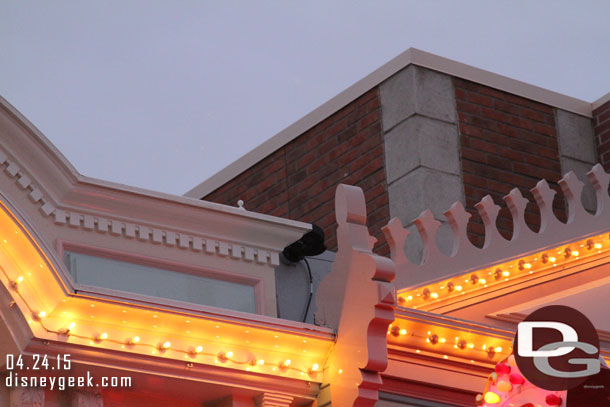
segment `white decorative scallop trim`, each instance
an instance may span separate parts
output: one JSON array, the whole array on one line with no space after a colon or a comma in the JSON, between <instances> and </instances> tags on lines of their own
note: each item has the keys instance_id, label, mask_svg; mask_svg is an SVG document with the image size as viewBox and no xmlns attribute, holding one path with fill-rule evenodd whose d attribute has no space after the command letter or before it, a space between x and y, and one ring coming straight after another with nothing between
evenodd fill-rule
<instances>
[{"instance_id":1,"label":"white decorative scallop trim","mask_svg":"<svg viewBox=\"0 0 610 407\"><path fill-rule=\"evenodd\" d=\"M445 212L445 216L451 226L453 245L450 255L445 255L437 245L436 234L440 224L429 210L424 211L414 222L423 243L423 258L420 264L412 263L406 256L404 248L409 231L404 228L398 219L394 218L382 229L389 243L392 259L397 266L396 285L399 290L417 283L428 282L436 278L445 278L481 268L560 244L607 232L610 228L610 197L608 193L610 177L600 164L596 164L586 175L596 194L596 213L588 213L581 200L582 191L585 184L571 170L558 182L567 204L567 223L559 221L553 211L553 201L556 193L545 180L539 181L531 191L539 210L541 222L539 232L534 232L525 222L525 209L529 201L523 196L518 188L514 188L504 198L513 220L513 236L508 240L501 235L496 225L496 221L500 208L488 194L475 206L484 224L485 232L483 248L475 247L468 238L467 227L471 214L466 211L460 202L456 202Z\"/></svg>"}]
</instances>

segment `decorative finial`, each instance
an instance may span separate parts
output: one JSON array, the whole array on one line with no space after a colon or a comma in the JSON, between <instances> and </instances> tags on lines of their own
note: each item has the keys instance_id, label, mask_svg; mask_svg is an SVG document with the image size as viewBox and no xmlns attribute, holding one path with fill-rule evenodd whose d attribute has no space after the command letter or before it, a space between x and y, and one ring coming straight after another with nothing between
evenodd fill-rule
<instances>
[{"instance_id":1,"label":"decorative finial","mask_svg":"<svg viewBox=\"0 0 610 407\"><path fill-rule=\"evenodd\" d=\"M244 201L240 199L240 200L237 201L238 208L243 210L247 210L244 207Z\"/></svg>"}]
</instances>

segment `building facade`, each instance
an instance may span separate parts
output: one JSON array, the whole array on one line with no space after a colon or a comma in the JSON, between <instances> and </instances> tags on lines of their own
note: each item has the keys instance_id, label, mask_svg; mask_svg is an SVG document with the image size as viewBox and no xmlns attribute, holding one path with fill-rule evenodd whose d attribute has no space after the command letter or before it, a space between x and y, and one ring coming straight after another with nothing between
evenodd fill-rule
<instances>
[{"instance_id":1,"label":"building facade","mask_svg":"<svg viewBox=\"0 0 610 407\"><path fill-rule=\"evenodd\" d=\"M331 406L423 407L556 405L572 407L577 396L539 389L527 381L508 381L518 370L511 358L515 326L534 310L553 303L579 309L593 322L600 340L600 360L605 369L610 356L610 327L605 311L610 293L610 216L609 176L603 169L606 158L610 102L603 100L589 104L411 49L181 198L81 176L39 131L3 99L0 106L0 312L2 380L0 406L180 406L263 407ZM308 262L287 263L280 253L312 230L312 222L324 229L330 251Z\"/></svg>"},{"instance_id":2,"label":"building facade","mask_svg":"<svg viewBox=\"0 0 610 407\"><path fill-rule=\"evenodd\" d=\"M610 94L592 103L576 99L415 49L409 49L209 179L187 192L186 196L232 205L242 199L247 209L317 224L324 229L330 250L336 249L333 203L334 190L339 183L360 186L365 192L371 232L378 240L376 252L386 255L390 249L382 237L381 227L395 216L413 231L416 227L409 223L425 209L430 209L438 220L446 223L442 213L455 201L461 201L473 216L469 229L470 239L479 247L483 241L483 223L473 206L488 194L498 203L514 187L519 187L528 199L533 200L529 192L542 177L558 192L558 180L570 170L582 178L597 161L609 171ZM508 209L502 208L498 221L501 234L507 238L511 232L511 219ZM410 242L409 256L416 261L421 258L421 242ZM536 229L539 225L539 216L533 208L527 211L527 222ZM584 199L588 208L593 209L593 190L587 186ZM556 214L565 221L565 201L555 203ZM443 249L449 248L449 233L442 231Z\"/></svg>"}]
</instances>

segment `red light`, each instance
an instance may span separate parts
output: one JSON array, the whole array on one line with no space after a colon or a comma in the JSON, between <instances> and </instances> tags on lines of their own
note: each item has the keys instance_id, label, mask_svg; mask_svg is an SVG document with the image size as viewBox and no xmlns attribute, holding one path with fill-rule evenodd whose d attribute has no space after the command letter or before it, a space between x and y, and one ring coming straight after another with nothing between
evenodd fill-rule
<instances>
[{"instance_id":1,"label":"red light","mask_svg":"<svg viewBox=\"0 0 610 407\"><path fill-rule=\"evenodd\" d=\"M501 374L509 374L511 370L510 366L504 363L499 363L501 364L497 364L495 368L496 373Z\"/></svg>"},{"instance_id":2,"label":"red light","mask_svg":"<svg viewBox=\"0 0 610 407\"><path fill-rule=\"evenodd\" d=\"M510 382L514 385L519 385L524 383L525 381L525 379L519 374L513 373L515 374L511 374L509 377Z\"/></svg>"},{"instance_id":3,"label":"red light","mask_svg":"<svg viewBox=\"0 0 610 407\"><path fill-rule=\"evenodd\" d=\"M561 405L562 401L561 397L558 396L554 394L549 394L548 396L547 394L546 401L547 405L552 406L557 406Z\"/></svg>"}]
</instances>

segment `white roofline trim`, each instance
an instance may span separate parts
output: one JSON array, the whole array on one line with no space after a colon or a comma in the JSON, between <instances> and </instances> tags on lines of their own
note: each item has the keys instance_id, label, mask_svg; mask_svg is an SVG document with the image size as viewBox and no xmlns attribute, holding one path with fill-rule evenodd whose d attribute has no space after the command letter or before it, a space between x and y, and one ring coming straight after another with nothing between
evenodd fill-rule
<instances>
[{"instance_id":1,"label":"white roofline trim","mask_svg":"<svg viewBox=\"0 0 610 407\"><path fill-rule=\"evenodd\" d=\"M592 110L594 110L601 106L609 101L610 101L610 92L608 92L608 93L598 99L592 103Z\"/></svg>"},{"instance_id":2,"label":"white roofline trim","mask_svg":"<svg viewBox=\"0 0 610 407\"><path fill-rule=\"evenodd\" d=\"M125 193L141 199L149 199L161 202L166 202L170 205L182 205L225 214L229 214L298 229L311 230L311 225L306 223L259 213L247 211L240 208L191 198L187 196L175 195L98 179L82 175L39 129L4 98L0 95L0 108L5 110L24 126L27 132L30 132L36 145L46 152L46 156L75 184Z\"/></svg>"},{"instance_id":3,"label":"white roofline trim","mask_svg":"<svg viewBox=\"0 0 610 407\"><path fill-rule=\"evenodd\" d=\"M404 52L309 113L212 176L184 194L187 197L201 199L240 174L345 106L366 92L409 65L412 64L478 83L555 107L585 116L591 117L593 108L591 103L532 85L468 65L413 48L410 48Z\"/></svg>"}]
</instances>

